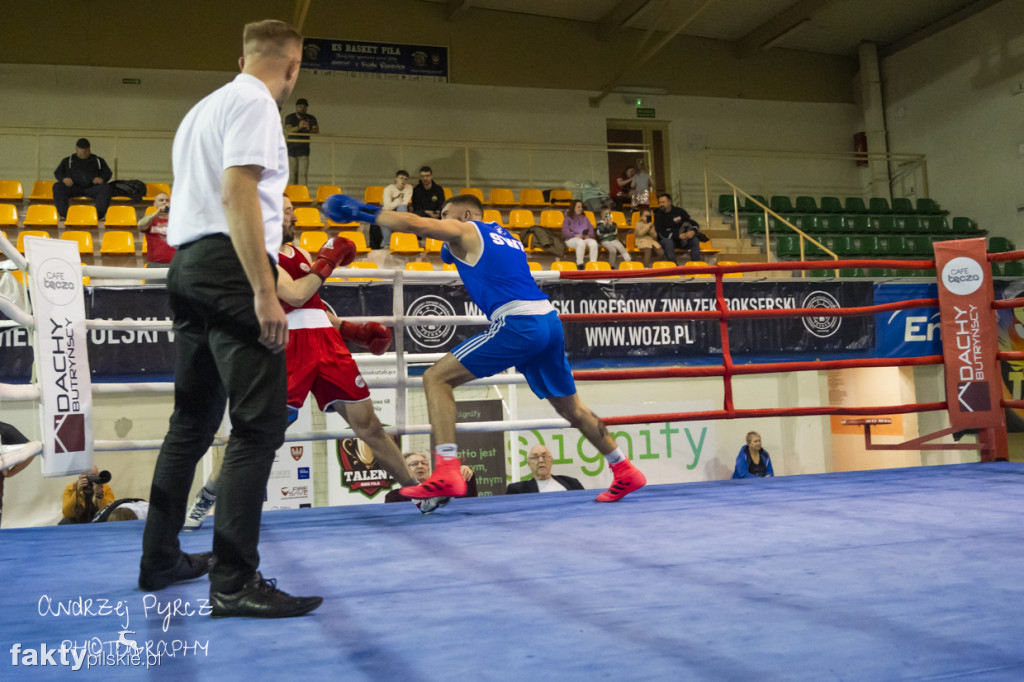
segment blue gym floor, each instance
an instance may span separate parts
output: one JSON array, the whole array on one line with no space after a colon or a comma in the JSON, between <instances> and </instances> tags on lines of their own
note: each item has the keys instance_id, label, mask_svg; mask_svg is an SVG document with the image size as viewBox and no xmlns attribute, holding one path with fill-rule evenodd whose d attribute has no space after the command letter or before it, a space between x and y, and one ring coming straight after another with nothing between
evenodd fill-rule
<instances>
[{"instance_id":1,"label":"blue gym floor","mask_svg":"<svg viewBox=\"0 0 1024 682\"><path fill-rule=\"evenodd\" d=\"M1024 680L1024 465L994 463L647 487L616 504L594 504L595 491L460 500L425 518L408 503L265 513L261 547L264 575L276 577L289 593L324 595L324 606L304 618L270 621L179 615L168 620L136 586L142 522L5 530L0 535L0 624L0 679L65 679L65 667L12 667L11 647L53 649L66 639L104 649L126 629L125 637L165 654L143 671L119 647L120 661L76 673L81 677L237 680L588 680ZM126 603L129 624L119 615L40 616L40 605L66 603L79 598ZM180 599L194 608L209 590L204 578L156 593L162 605ZM209 549L211 530L182 537L189 551Z\"/></svg>"}]
</instances>

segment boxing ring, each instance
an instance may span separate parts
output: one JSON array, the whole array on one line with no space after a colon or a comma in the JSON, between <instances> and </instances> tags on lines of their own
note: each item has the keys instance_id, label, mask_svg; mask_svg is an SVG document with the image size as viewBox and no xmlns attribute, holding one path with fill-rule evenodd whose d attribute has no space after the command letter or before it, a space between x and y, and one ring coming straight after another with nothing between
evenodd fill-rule
<instances>
[{"instance_id":1,"label":"boxing ring","mask_svg":"<svg viewBox=\"0 0 1024 682\"><path fill-rule=\"evenodd\" d=\"M1020 679L1024 672L1024 648L1017 642L1021 589L1016 575L1024 555L1019 519L1024 509L1024 465L991 461L1005 451L1006 435L993 430L974 443L934 445L978 450L983 463L747 480L648 486L615 505L593 505L593 491L458 500L431 517L411 514L405 505L365 505L264 513L261 542L262 570L292 593L324 595L324 605L308 617L284 621L212 620L204 616L205 580L179 584L151 596L135 588L142 527L139 522L3 530L0 573L10 578L0 600L5 625L0 664L3 679L58 679L83 651L83 674L119 678L144 674L175 679L234 679L294 676L378 680L511 679L752 680ZM942 365L943 355L903 359L735 364L728 349L729 320L780 315L853 316L937 304L931 298L852 309L728 310L722 275L738 272L862 267L935 268L934 260L751 264L658 271L658 275L714 275L717 311L561 316L566 325L614 320L718 320L722 334L722 363L716 366L576 371L578 382L720 377L724 396L721 409L660 414L602 415L608 425L818 415L860 417L948 410L948 402L866 407L786 407L754 409L737 406L731 379L752 374L860 367ZM405 369L437 356L404 354L403 327L438 324L438 317L406 317L396 302L395 316L370 318L396 327L396 355L358 360L398 364L394 382L370 382L371 388L395 387L402 407L406 390L422 384ZM562 419L517 420L459 424L459 433L564 428ZM406 281L452 278L452 274L339 269L334 276L392 278L397 302ZM45 643L52 651L67 643L70 665L28 665L21 653ZM93 393L123 395L169 391L169 383L93 385ZM651 276L631 271L537 273L539 278L576 279ZM158 279L162 273L86 267L88 276ZM143 450L158 447L159 441L96 441L96 450ZM38 400L33 385L1 385L2 400ZM212 529L183 536L184 551L208 550ZM350 435L346 430L286 434L289 440L332 439ZM427 433L429 426L398 419L395 434ZM14 322L31 325L32 319L6 301L2 312ZM3 455L5 467L35 454L32 447ZM523 377L510 373L484 382L516 386ZM1024 360L1024 352L990 350L998 360ZM1024 306L1024 299L989 301L992 309ZM446 324L480 324L482 317L444 318ZM990 260L1022 259L1020 252L989 255ZM1002 400L999 407L1024 407L1024 401ZM125 324L96 320L92 328Z\"/></svg>"}]
</instances>

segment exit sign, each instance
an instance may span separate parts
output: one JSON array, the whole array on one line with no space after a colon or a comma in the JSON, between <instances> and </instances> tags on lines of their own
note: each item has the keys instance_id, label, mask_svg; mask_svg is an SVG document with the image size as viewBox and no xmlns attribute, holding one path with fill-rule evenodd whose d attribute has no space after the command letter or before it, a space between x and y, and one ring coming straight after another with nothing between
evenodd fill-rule
<instances>
[{"instance_id":1,"label":"exit sign","mask_svg":"<svg viewBox=\"0 0 1024 682\"><path fill-rule=\"evenodd\" d=\"M129 85L141 85L141 79L135 78L122 78L122 84Z\"/></svg>"},{"instance_id":2,"label":"exit sign","mask_svg":"<svg viewBox=\"0 0 1024 682\"><path fill-rule=\"evenodd\" d=\"M655 118L655 108L647 108L637 107L636 112L637 118Z\"/></svg>"}]
</instances>

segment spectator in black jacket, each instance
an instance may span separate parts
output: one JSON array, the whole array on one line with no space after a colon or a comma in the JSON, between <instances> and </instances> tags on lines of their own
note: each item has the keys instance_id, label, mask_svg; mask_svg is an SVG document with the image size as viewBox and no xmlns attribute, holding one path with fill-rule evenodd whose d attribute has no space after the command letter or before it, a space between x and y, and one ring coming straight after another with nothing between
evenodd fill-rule
<instances>
[{"instance_id":1,"label":"spectator in black jacket","mask_svg":"<svg viewBox=\"0 0 1024 682\"><path fill-rule=\"evenodd\" d=\"M76 153L63 159L54 174L57 181L53 186L53 198L61 221L66 219L69 201L71 197L86 196L95 199L98 218L104 220L114 190L109 183L112 173L108 165L102 157L91 154L90 143L85 137L76 141Z\"/></svg>"},{"instance_id":2,"label":"spectator in black jacket","mask_svg":"<svg viewBox=\"0 0 1024 682\"><path fill-rule=\"evenodd\" d=\"M560 475L551 475L551 469L553 458L549 449L542 445L535 445L528 453L527 461L533 475L531 480L512 483L507 488L506 494L515 494L545 492L554 492L568 490L582 490L583 486L576 478Z\"/></svg>"},{"instance_id":3,"label":"spectator in black jacket","mask_svg":"<svg viewBox=\"0 0 1024 682\"><path fill-rule=\"evenodd\" d=\"M439 219L441 208L445 201L445 195L444 188L432 180L432 169L428 166L424 166L419 170L420 181L413 189L411 208L412 212L420 216Z\"/></svg>"},{"instance_id":4,"label":"spectator in black jacket","mask_svg":"<svg viewBox=\"0 0 1024 682\"><path fill-rule=\"evenodd\" d=\"M701 261L699 228L697 224L683 208L673 206L671 195L664 193L659 195L658 202L660 210L654 212L654 223L658 240L664 250L666 260L676 261L675 248L688 249L690 254L689 261Z\"/></svg>"}]
</instances>

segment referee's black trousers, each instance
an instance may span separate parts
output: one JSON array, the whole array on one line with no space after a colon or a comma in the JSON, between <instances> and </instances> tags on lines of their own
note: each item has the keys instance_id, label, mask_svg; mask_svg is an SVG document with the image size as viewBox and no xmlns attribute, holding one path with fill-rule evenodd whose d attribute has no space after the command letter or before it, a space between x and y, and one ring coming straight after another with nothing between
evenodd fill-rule
<instances>
[{"instance_id":1,"label":"referee's black trousers","mask_svg":"<svg viewBox=\"0 0 1024 682\"><path fill-rule=\"evenodd\" d=\"M171 262L167 283L172 312L176 354L174 411L155 468L143 544L142 572L157 572L174 566L180 555L178 534L183 525L196 465L210 446L227 405L232 429L218 480L213 543L214 561L210 573L211 591L232 592L242 588L259 566L258 539L266 486L276 450L282 445L287 424L287 378L284 352L272 353L258 342L259 324L254 309L253 292L229 238L215 235L182 246Z\"/></svg>"}]
</instances>

